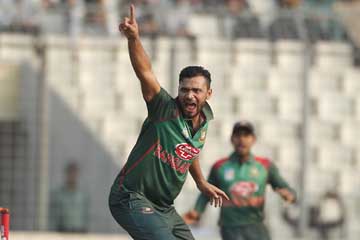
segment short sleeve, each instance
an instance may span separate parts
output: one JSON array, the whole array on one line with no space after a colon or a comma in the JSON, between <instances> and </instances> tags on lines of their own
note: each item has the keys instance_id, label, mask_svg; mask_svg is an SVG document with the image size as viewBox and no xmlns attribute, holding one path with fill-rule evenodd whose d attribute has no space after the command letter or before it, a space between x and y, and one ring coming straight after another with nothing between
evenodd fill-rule
<instances>
[{"instance_id":1,"label":"short sleeve","mask_svg":"<svg viewBox=\"0 0 360 240\"><path fill-rule=\"evenodd\" d=\"M167 91L162 88L161 88L160 92L150 101L145 104L147 104L148 116L149 120L154 121L158 121L160 120L169 118L174 115L174 111L176 111L176 105L175 101L167 92Z\"/></svg>"}]
</instances>

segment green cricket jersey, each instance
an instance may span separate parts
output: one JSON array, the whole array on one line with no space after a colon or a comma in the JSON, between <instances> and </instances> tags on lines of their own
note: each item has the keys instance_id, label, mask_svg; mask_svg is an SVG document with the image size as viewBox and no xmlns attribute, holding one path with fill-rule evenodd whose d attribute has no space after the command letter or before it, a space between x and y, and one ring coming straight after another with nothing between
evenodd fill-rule
<instances>
[{"instance_id":1,"label":"green cricket jersey","mask_svg":"<svg viewBox=\"0 0 360 240\"><path fill-rule=\"evenodd\" d=\"M147 103L148 115L144 122L138 139L128 158L127 162L117 177L112 187L111 192L113 196L123 191L133 191L142 194L156 206L162 208L166 208L173 204L173 200L177 197L183 185L192 162L197 158L204 145L208 126L208 121L213 118L213 114L207 102L202 111L203 115L206 119L201 126L198 131L192 134L191 124L182 115L177 99L172 98L163 88L151 101ZM110 198L110 203L117 200Z\"/></svg>"},{"instance_id":2,"label":"green cricket jersey","mask_svg":"<svg viewBox=\"0 0 360 240\"><path fill-rule=\"evenodd\" d=\"M208 180L209 182L223 190L229 197L231 201L225 201L221 209L219 223L220 226L236 226L262 222L264 217L264 210L266 186L269 182L273 189L283 188L287 188L295 194L294 190L290 188L286 181L281 177L275 164L265 158L256 157L251 155L250 159L242 163L239 160L237 153L232 153L229 157L220 160L215 163L212 168ZM206 195L201 194L197 200L195 210L201 213L204 211L209 199Z\"/></svg>"}]
</instances>

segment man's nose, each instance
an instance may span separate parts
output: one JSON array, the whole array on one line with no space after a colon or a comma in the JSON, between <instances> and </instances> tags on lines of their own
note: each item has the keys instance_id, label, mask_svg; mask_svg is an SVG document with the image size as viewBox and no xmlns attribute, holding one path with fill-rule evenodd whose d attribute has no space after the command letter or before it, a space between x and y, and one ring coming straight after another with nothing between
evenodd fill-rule
<instances>
[{"instance_id":1,"label":"man's nose","mask_svg":"<svg viewBox=\"0 0 360 240\"><path fill-rule=\"evenodd\" d=\"M188 91L190 92L187 92L185 96L187 100L188 99L193 99L194 95L192 91Z\"/></svg>"}]
</instances>

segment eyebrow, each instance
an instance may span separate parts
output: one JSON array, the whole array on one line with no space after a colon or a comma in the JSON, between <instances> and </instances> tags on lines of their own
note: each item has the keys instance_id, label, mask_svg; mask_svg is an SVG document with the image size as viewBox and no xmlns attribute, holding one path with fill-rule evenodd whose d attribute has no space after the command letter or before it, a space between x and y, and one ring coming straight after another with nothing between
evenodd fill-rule
<instances>
[{"instance_id":1,"label":"eyebrow","mask_svg":"<svg viewBox=\"0 0 360 240\"><path fill-rule=\"evenodd\" d=\"M184 87L180 87L180 89L189 90L202 90L202 88L192 87L194 88L188 87L182 86Z\"/></svg>"}]
</instances>

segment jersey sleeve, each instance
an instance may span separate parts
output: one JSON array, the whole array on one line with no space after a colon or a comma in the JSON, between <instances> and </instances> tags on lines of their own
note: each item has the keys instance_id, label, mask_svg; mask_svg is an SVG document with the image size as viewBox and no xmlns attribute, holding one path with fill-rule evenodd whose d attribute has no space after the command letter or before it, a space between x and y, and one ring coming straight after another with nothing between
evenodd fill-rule
<instances>
[{"instance_id":1,"label":"jersey sleeve","mask_svg":"<svg viewBox=\"0 0 360 240\"><path fill-rule=\"evenodd\" d=\"M282 188L286 188L287 189L294 194L295 197L296 195L296 193L294 189L290 187L286 180L281 176L277 167L274 163L271 163L269 167L269 183L272 187L274 190Z\"/></svg>"},{"instance_id":2,"label":"jersey sleeve","mask_svg":"<svg viewBox=\"0 0 360 240\"><path fill-rule=\"evenodd\" d=\"M161 88L160 92L150 101L146 103L148 112L148 116L149 120L154 121L159 121L159 120L168 118L172 115L174 114L175 106L174 100L172 98L167 92L167 91L162 88Z\"/></svg>"},{"instance_id":3,"label":"jersey sleeve","mask_svg":"<svg viewBox=\"0 0 360 240\"><path fill-rule=\"evenodd\" d=\"M197 199L194 209L199 213L201 214L205 211L207 204L209 201L210 200L209 197L202 193L201 193ZM211 170L211 171L208 177L208 182L216 186L217 185L216 176L216 170L213 166Z\"/></svg>"}]
</instances>

